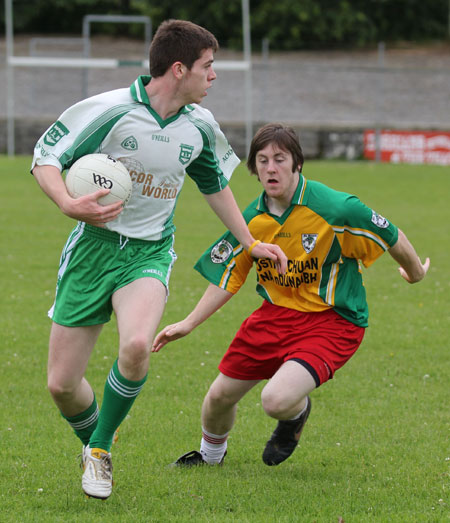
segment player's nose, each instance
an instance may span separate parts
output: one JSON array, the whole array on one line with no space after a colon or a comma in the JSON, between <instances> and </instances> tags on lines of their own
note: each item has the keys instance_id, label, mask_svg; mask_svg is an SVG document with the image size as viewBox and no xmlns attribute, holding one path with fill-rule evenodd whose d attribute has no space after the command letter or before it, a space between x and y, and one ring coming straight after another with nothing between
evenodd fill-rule
<instances>
[{"instance_id":1,"label":"player's nose","mask_svg":"<svg viewBox=\"0 0 450 523\"><path fill-rule=\"evenodd\" d=\"M272 160L268 160L267 171L270 173L272 173L276 171L276 165L274 161Z\"/></svg>"},{"instance_id":2,"label":"player's nose","mask_svg":"<svg viewBox=\"0 0 450 523\"><path fill-rule=\"evenodd\" d=\"M217 77L216 73L212 66L211 66L208 77L208 80L211 81L215 80Z\"/></svg>"}]
</instances>

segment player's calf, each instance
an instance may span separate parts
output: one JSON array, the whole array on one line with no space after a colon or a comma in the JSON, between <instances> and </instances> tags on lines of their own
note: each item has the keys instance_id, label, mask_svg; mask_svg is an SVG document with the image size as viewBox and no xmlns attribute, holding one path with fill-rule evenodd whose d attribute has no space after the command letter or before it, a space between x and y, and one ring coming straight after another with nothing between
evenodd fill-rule
<instances>
[{"instance_id":1,"label":"player's calf","mask_svg":"<svg viewBox=\"0 0 450 523\"><path fill-rule=\"evenodd\" d=\"M262 456L264 463L269 466L278 465L287 459L294 451L298 443L305 424L308 418L311 408L311 400L307 395L307 404L304 410L297 419L283 421L279 421L275 430L267 443Z\"/></svg>"}]
</instances>

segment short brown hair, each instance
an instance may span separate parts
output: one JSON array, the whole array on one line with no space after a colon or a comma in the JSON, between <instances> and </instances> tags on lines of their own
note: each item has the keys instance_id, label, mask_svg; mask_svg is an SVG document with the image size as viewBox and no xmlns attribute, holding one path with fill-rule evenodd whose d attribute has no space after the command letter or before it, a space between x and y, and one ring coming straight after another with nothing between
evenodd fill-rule
<instances>
[{"instance_id":1,"label":"short brown hair","mask_svg":"<svg viewBox=\"0 0 450 523\"><path fill-rule=\"evenodd\" d=\"M182 63L190 70L197 59L199 59L203 51L207 49L212 49L215 53L218 49L219 45L214 35L202 27L188 21L171 19L161 23L151 43L149 56L150 68L150 73L152 77L158 77L163 76L173 63L178 61Z\"/></svg>"},{"instance_id":2,"label":"short brown hair","mask_svg":"<svg viewBox=\"0 0 450 523\"><path fill-rule=\"evenodd\" d=\"M297 171L297 166L300 166L300 172L304 162L304 158L297 134L293 128L285 126L279 123L268 123L257 131L251 143L247 163L247 167L252 174L257 174L256 163L256 157L257 153L271 143L275 144L281 149L290 153L293 159L293 172Z\"/></svg>"}]
</instances>

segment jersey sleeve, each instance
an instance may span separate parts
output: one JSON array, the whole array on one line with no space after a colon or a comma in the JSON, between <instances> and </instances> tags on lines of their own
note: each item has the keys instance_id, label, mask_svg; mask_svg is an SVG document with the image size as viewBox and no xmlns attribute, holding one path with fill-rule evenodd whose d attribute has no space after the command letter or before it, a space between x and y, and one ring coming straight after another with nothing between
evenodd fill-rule
<instances>
[{"instance_id":1,"label":"jersey sleeve","mask_svg":"<svg viewBox=\"0 0 450 523\"><path fill-rule=\"evenodd\" d=\"M77 103L66 110L44 133L39 139L35 147L32 168L36 165L53 165L62 171L68 168L80 157L90 153L99 152L101 143L120 118L129 112L136 105L132 103L120 103L120 95L115 99L117 103L112 105L112 92L92 97ZM127 96L125 90L123 90L123 97Z\"/></svg>"},{"instance_id":2,"label":"jersey sleeve","mask_svg":"<svg viewBox=\"0 0 450 523\"><path fill-rule=\"evenodd\" d=\"M374 261L397 242L398 238L398 228L374 210L368 207L355 196L350 195L346 195L341 208L343 215L341 220L342 225L336 224L333 227L340 242L343 256L360 260L365 267L369 267Z\"/></svg>"},{"instance_id":3,"label":"jersey sleeve","mask_svg":"<svg viewBox=\"0 0 450 523\"><path fill-rule=\"evenodd\" d=\"M197 262L194 267L198 272L210 282L225 290L235 294L244 283L253 264L253 260L248 254L242 246L230 232L227 232L212 245L205 252Z\"/></svg>"},{"instance_id":4,"label":"jersey sleeve","mask_svg":"<svg viewBox=\"0 0 450 523\"><path fill-rule=\"evenodd\" d=\"M200 154L186 169L187 174L193 179L202 193L207 194L217 193L226 187L231 177L234 170L240 162L222 131L210 112L204 109L202 110L198 109L189 115L189 120L196 127L202 138L203 144L202 150Z\"/></svg>"}]
</instances>

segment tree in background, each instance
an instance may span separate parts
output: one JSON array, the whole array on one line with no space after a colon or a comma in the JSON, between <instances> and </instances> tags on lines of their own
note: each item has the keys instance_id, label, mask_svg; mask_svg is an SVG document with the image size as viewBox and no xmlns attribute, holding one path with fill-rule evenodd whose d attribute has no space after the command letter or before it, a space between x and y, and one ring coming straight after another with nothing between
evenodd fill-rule
<instances>
[{"instance_id":1,"label":"tree in background","mask_svg":"<svg viewBox=\"0 0 450 523\"><path fill-rule=\"evenodd\" d=\"M448 38L449 0L250 0L252 36L255 43L267 38L272 49L289 50L336 47L367 47L379 41L394 43L404 41L422 42L432 40L443 40ZM14 29L16 33L61 34L81 34L83 16L87 14L129 14L150 16L154 27L158 26L161 21L168 18L188 19L206 27L214 33L223 47L242 48L242 27L241 0L211 0L207 4L202 0L175 0L154 2L146 0L14 0ZM99 25L92 29L103 34L124 35L124 26L119 27L111 24ZM142 37L141 27L128 27L129 36ZM0 30L4 34L4 12L0 11Z\"/></svg>"}]
</instances>

